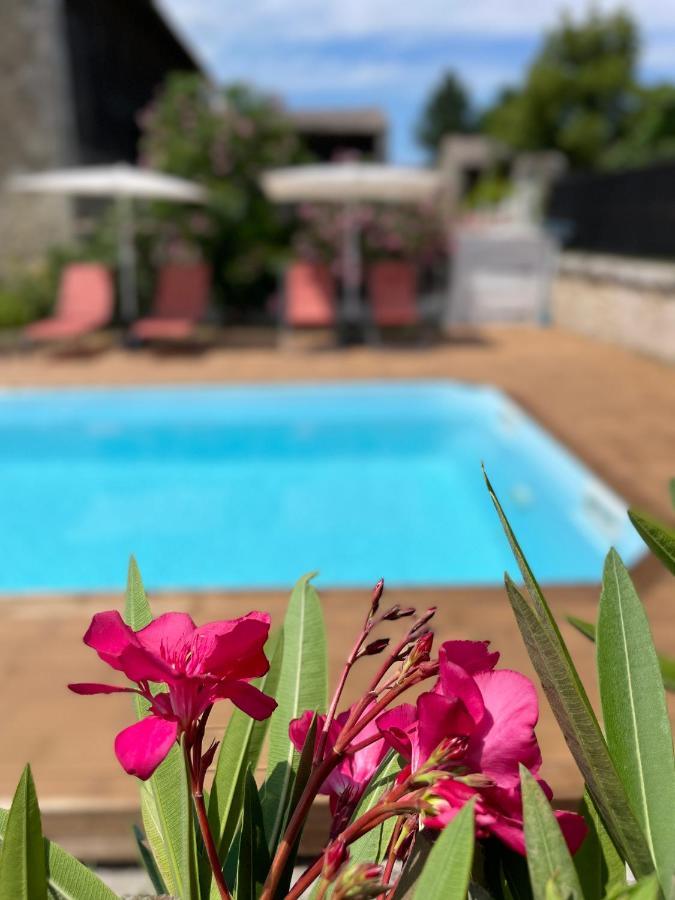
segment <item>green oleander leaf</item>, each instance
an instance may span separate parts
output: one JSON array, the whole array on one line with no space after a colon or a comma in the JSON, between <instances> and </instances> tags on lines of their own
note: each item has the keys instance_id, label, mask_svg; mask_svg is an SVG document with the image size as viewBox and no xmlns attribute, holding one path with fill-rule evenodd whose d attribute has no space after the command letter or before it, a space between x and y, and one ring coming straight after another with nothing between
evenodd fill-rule
<instances>
[{"instance_id":1,"label":"green oleander leaf","mask_svg":"<svg viewBox=\"0 0 675 900\"><path fill-rule=\"evenodd\" d=\"M0 900L47 900L47 872L44 840L42 834L41 817L30 767L28 764L23 771L16 789L4 826L2 848L0 855Z\"/></svg>"},{"instance_id":2,"label":"green oleander leaf","mask_svg":"<svg viewBox=\"0 0 675 900\"><path fill-rule=\"evenodd\" d=\"M520 768L523 803L524 830L527 853L527 861L534 900L550 900L551 896L561 897L565 900L584 900L578 876L570 853L548 799L533 775L522 764Z\"/></svg>"},{"instance_id":3,"label":"green oleander leaf","mask_svg":"<svg viewBox=\"0 0 675 900\"><path fill-rule=\"evenodd\" d=\"M373 776L360 800L352 817L352 822L371 810L379 801L383 793L393 786L396 778L406 763L395 751L390 751L384 758ZM368 861L378 863L382 861L395 826L396 818L392 816L376 828L372 829L350 845L350 859L355 862L364 862Z\"/></svg>"},{"instance_id":4,"label":"green oleander leaf","mask_svg":"<svg viewBox=\"0 0 675 900\"><path fill-rule=\"evenodd\" d=\"M631 508L628 513L630 520L644 541L657 558L669 569L671 573L675 574L675 529L661 523L644 513L639 513Z\"/></svg>"},{"instance_id":5,"label":"green oleander leaf","mask_svg":"<svg viewBox=\"0 0 675 900\"><path fill-rule=\"evenodd\" d=\"M646 615L629 575L616 551L610 550L605 565L596 638L599 685L607 743L632 807L645 835L664 895L670 897L675 864L675 765L670 724L660 670Z\"/></svg>"},{"instance_id":6,"label":"green oleander leaf","mask_svg":"<svg viewBox=\"0 0 675 900\"><path fill-rule=\"evenodd\" d=\"M675 692L675 659L657 653L657 657L664 687L671 692ZM568 616L567 621L582 634L592 641L595 641L596 631L596 626L592 623L577 618L573 616Z\"/></svg>"},{"instance_id":7,"label":"green oleander leaf","mask_svg":"<svg viewBox=\"0 0 675 900\"><path fill-rule=\"evenodd\" d=\"M585 790L580 811L589 827L588 835L575 855L574 860L585 900L602 900L606 894L625 886L625 865L610 838L589 793Z\"/></svg>"},{"instance_id":8,"label":"green oleander leaf","mask_svg":"<svg viewBox=\"0 0 675 900\"><path fill-rule=\"evenodd\" d=\"M49 895L52 900L119 900L118 896L110 889L88 868L58 845L43 837L46 862L47 884ZM0 846L3 845L9 812L0 809Z\"/></svg>"},{"instance_id":9,"label":"green oleander leaf","mask_svg":"<svg viewBox=\"0 0 675 900\"><path fill-rule=\"evenodd\" d=\"M241 819L239 836L235 885L235 900L256 900L264 883L270 864L263 822L263 816L257 787L249 766L246 771L245 781L243 814Z\"/></svg>"},{"instance_id":10,"label":"green oleander leaf","mask_svg":"<svg viewBox=\"0 0 675 900\"><path fill-rule=\"evenodd\" d=\"M255 770L271 719L257 721L239 709L234 709L219 749L217 765L211 790L208 807L209 819L221 859L225 859L237 828L243 805L247 769ZM272 696L276 695L283 652L283 638L280 630L271 634L265 649L270 661L270 669L266 675L251 682L262 691Z\"/></svg>"},{"instance_id":11,"label":"green oleander leaf","mask_svg":"<svg viewBox=\"0 0 675 900\"><path fill-rule=\"evenodd\" d=\"M529 598L528 602L508 576L504 576L507 594L531 660L558 723L613 841L638 877L652 873L653 863L645 838L620 778L592 707L549 606L526 560L490 483L485 475L488 489L522 575Z\"/></svg>"},{"instance_id":12,"label":"green oleander leaf","mask_svg":"<svg viewBox=\"0 0 675 900\"><path fill-rule=\"evenodd\" d=\"M292 591L283 625L283 653L276 698L279 704L272 717L269 732L269 751L266 778L261 791L261 801L267 838L271 854L276 847L284 830L299 758L289 738L289 724L306 710L325 712L327 700L327 662L325 629L319 597L310 581L313 575L309 574L300 579Z\"/></svg>"},{"instance_id":13,"label":"green oleander leaf","mask_svg":"<svg viewBox=\"0 0 675 900\"><path fill-rule=\"evenodd\" d=\"M429 855L414 892L414 900L464 900L467 896L474 850L474 812L475 800L470 800L441 833Z\"/></svg>"}]
</instances>

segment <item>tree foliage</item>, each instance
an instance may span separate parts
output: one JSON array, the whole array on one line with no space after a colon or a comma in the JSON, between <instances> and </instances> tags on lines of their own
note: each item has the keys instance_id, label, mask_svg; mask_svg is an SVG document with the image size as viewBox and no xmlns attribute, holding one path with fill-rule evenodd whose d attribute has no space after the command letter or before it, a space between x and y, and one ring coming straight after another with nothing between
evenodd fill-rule
<instances>
[{"instance_id":1,"label":"tree foliage","mask_svg":"<svg viewBox=\"0 0 675 900\"><path fill-rule=\"evenodd\" d=\"M602 164L608 149L626 137L641 102L635 76L639 39L636 25L625 12L604 13L593 9L586 17L577 21L567 14L563 16L558 26L546 36L542 47L529 68L522 87L505 91L484 117L483 126L487 132L517 150L557 149L565 153L573 167L594 167Z\"/></svg>"},{"instance_id":2,"label":"tree foliage","mask_svg":"<svg viewBox=\"0 0 675 900\"><path fill-rule=\"evenodd\" d=\"M258 178L264 169L294 163L303 157L302 145L283 111L275 100L245 85L235 84L220 88L211 87L198 75L177 73L169 77L157 100L142 115L140 124L142 130L141 153L144 162L157 169L200 182L209 190L210 202L204 209L157 205L155 212L163 223L163 233L167 241L180 241L197 248L213 268L215 293L229 304L262 302L275 285L275 261L287 242L287 236L277 209L264 197Z\"/></svg>"},{"instance_id":3,"label":"tree foliage","mask_svg":"<svg viewBox=\"0 0 675 900\"><path fill-rule=\"evenodd\" d=\"M422 113L417 130L417 140L433 157L437 154L441 140L446 134L472 131L474 127L474 119L467 89L455 73L448 71L442 77L430 96Z\"/></svg>"}]
</instances>

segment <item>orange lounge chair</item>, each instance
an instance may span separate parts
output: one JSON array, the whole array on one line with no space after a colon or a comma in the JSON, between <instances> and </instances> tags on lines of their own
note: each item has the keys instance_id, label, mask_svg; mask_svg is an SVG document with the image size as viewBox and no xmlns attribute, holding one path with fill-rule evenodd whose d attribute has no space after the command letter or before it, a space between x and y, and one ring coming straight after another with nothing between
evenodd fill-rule
<instances>
[{"instance_id":1,"label":"orange lounge chair","mask_svg":"<svg viewBox=\"0 0 675 900\"><path fill-rule=\"evenodd\" d=\"M286 274L283 316L283 324L287 327L332 327L336 322L335 300L335 288L334 281L327 267L321 264L296 262L289 267Z\"/></svg>"},{"instance_id":2,"label":"orange lounge chair","mask_svg":"<svg viewBox=\"0 0 675 900\"><path fill-rule=\"evenodd\" d=\"M417 273L415 267L409 263L401 261L383 261L371 265L368 274L368 289L373 320L378 327L390 327L416 325L420 318L417 303Z\"/></svg>"},{"instance_id":3,"label":"orange lounge chair","mask_svg":"<svg viewBox=\"0 0 675 900\"><path fill-rule=\"evenodd\" d=\"M104 266L94 263L78 263L67 265L61 276L59 291L53 316L28 325L23 331L23 336L32 342L49 342L71 339L91 333L107 325L112 318L114 305L114 295L113 282L110 274Z\"/></svg>"},{"instance_id":4,"label":"orange lounge chair","mask_svg":"<svg viewBox=\"0 0 675 900\"><path fill-rule=\"evenodd\" d=\"M154 301L152 315L137 320L130 328L130 335L139 340L184 340L193 334L198 324L204 317L208 307L210 288L210 268L201 262L193 264L170 264L162 267Z\"/></svg>"}]
</instances>

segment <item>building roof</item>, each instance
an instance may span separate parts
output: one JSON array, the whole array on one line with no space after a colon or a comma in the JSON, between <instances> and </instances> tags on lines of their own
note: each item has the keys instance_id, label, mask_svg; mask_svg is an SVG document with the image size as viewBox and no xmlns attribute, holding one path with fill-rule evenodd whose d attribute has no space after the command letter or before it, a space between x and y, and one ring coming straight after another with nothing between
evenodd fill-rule
<instances>
[{"instance_id":1,"label":"building roof","mask_svg":"<svg viewBox=\"0 0 675 900\"><path fill-rule=\"evenodd\" d=\"M364 108L342 109L330 108L332 109L290 110L288 114L289 118L298 131L319 134L362 134L366 135L387 133L388 125L387 117L377 108Z\"/></svg>"}]
</instances>

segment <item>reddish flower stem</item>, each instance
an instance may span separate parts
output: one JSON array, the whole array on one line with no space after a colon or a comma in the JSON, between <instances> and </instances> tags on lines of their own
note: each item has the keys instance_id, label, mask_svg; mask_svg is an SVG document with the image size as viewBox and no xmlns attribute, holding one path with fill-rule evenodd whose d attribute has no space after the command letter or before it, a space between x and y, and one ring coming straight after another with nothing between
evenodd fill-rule
<instances>
[{"instance_id":1,"label":"reddish flower stem","mask_svg":"<svg viewBox=\"0 0 675 900\"><path fill-rule=\"evenodd\" d=\"M389 884L396 858L397 845L405 818L404 816L400 816L397 821L390 840L389 849L387 860L382 877L382 883Z\"/></svg>"},{"instance_id":2,"label":"reddish flower stem","mask_svg":"<svg viewBox=\"0 0 675 900\"><path fill-rule=\"evenodd\" d=\"M222 868L213 836L210 827L203 794L203 774L201 770L201 751L205 722L205 717L202 727L198 727L196 739L192 749L193 753L192 759L187 744L183 743L185 761L190 782L190 787L201 833L215 882L222 900L233 900L225 881Z\"/></svg>"},{"instance_id":3,"label":"reddish flower stem","mask_svg":"<svg viewBox=\"0 0 675 900\"><path fill-rule=\"evenodd\" d=\"M363 629L353 647L347 659L329 707L326 717L314 754L314 760L315 764L323 759L326 744L330 727L334 719L337 709L338 704L351 669L357 659L358 653L370 632L371 628L367 621Z\"/></svg>"},{"instance_id":4,"label":"reddish flower stem","mask_svg":"<svg viewBox=\"0 0 675 900\"><path fill-rule=\"evenodd\" d=\"M416 810L409 802L403 801L384 802L376 806L343 831L340 837L348 846L364 834L381 824L389 818ZM323 854L306 870L287 895L285 900L297 900L321 873L323 865Z\"/></svg>"},{"instance_id":5,"label":"reddish flower stem","mask_svg":"<svg viewBox=\"0 0 675 900\"><path fill-rule=\"evenodd\" d=\"M339 762L343 755L332 753L313 770L297 805L293 812L283 837L279 844L267 876L260 900L272 900L279 881L284 871L293 846L313 802L324 781Z\"/></svg>"}]
</instances>

